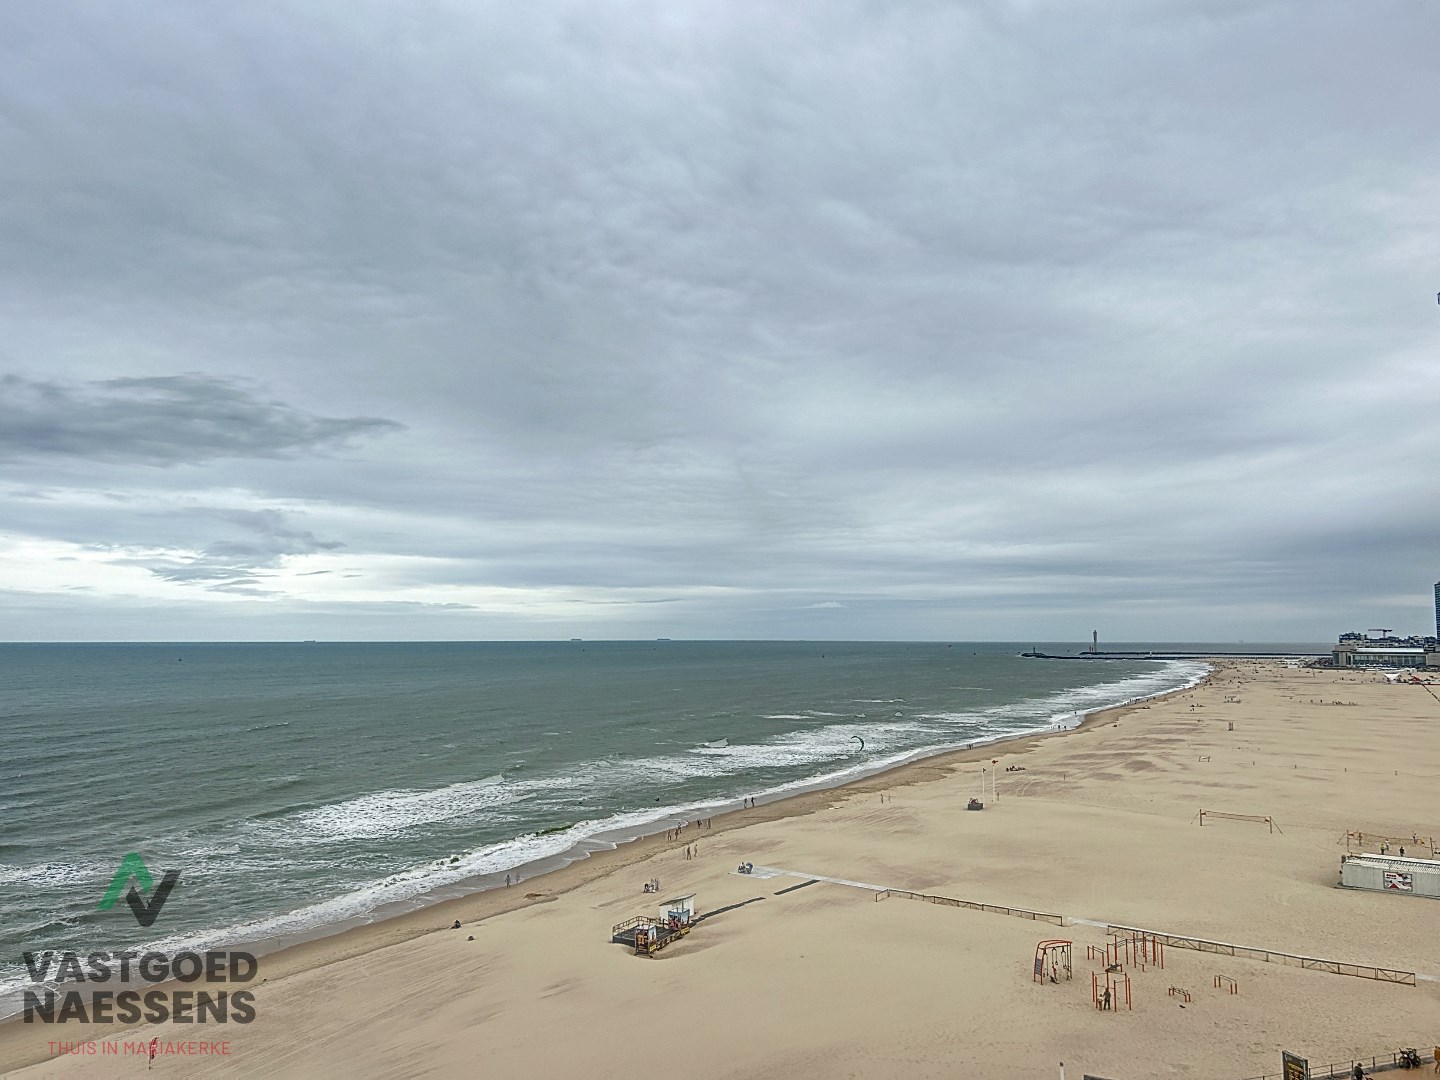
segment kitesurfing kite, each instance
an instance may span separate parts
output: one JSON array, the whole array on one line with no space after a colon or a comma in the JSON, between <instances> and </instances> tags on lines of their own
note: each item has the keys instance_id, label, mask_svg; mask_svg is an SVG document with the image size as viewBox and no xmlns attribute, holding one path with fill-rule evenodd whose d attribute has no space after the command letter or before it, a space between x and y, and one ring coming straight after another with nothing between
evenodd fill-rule
<instances>
[{"instance_id":1,"label":"kitesurfing kite","mask_svg":"<svg viewBox=\"0 0 1440 1080\"><path fill-rule=\"evenodd\" d=\"M851 736L850 739L860 742L860 750L863 752L865 748L865 744L863 738L856 736Z\"/></svg>"}]
</instances>

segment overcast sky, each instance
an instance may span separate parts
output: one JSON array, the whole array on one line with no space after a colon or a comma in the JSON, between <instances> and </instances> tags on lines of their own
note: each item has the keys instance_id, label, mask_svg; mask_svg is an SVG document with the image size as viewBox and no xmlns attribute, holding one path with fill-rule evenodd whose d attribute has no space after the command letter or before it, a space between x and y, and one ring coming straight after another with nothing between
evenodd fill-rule
<instances>
[{"instance_id":1,"label":"overcast sky","mask_svg":"<svg viewBox=\"0 0 1440 1080\"><path fill-rule=\"evenodd\" d=\"M1440 572L1440 4L1415 0L767 0L211 3L9 0L0 11L0 640L685 637L1066 640L1322 640L1369 625L1433 633L1430 587Z\"/></svg>"}]
</instances>

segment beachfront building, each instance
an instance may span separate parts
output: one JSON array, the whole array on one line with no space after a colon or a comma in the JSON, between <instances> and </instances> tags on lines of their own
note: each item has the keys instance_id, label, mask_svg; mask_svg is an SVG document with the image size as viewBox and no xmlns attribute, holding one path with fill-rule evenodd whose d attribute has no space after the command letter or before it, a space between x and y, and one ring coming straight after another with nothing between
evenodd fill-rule
<instances>
[{"instance_id":1,"label":"beachfront building","mask_svg":"<svg viewBox=\"0 0 1440 1080\"><path fill-rule=\"evenodd\" d=\"M1373 643L1359 644L1352 642L1341 642L1332 648L1332 667L1343 667L1440 669L1440 648L1433 644L1421 645L1394 645Z\"/></svg>"},{"instance_id":2,"label":"beachfront building","mask_svg":"<svg viewBox=\"0 0 1440 1080\"><path fill-rule=\"evenodd\" d=\"M1361 632L1353 631L1340 634L1337 644L1332 648L1331 667L1408 668L1425 668L1440 669L1440 637L1412 635L1401 637L1386 629ZM1440 583L1437 583L1437 616L1440 616Z\"/></svg>"},{"instance_id":3,"label":"beachfront building","mask_svg":"<svg viewBox=\"0 0 1440 1080\"><path fill-rule=\"evenodd\" d=\"M1440 898L1440 861L1364 854L1342 857L1341 872L1341 883L1343 887Z\"/></svg>"},{"instance_id":4,"label":"beachfront building","mask_svg":"<svg viewBox=\"0 0 1440 1080\"><path fill-rule=\"evenodd\" d=\"M1334 667L1440 668L1440 651L1429 651L1422 645L1395 645L1370 642L1341 641L1332 648L1332 659Z\"/></svg>"},{"instance_id":5,"label":"beachfront building","mask_svg":"<svg viewBox=\"0 0 1440 1080\"><path fill-rule=\"evenodd\" d=\"M1436 632L1434 637L1417 635L1397 636L1389 629L1375 629L1342 633L1332 651L1331 667L1421 668L1440 669L1440 581L1434 585L1434 597Z\"/></svg>"}]
</instances>

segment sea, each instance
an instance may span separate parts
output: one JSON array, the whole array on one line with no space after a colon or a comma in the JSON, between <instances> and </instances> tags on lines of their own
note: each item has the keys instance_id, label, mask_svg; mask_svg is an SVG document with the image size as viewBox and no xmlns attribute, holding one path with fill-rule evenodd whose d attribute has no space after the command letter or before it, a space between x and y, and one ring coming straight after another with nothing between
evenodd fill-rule
<instances>
[{"instance_id":1,"label":"sea","mask_svg":"<svg viewBox=\"0 0 1440 1080\"><path fill-rule=\"evenodd\" d=\"M1026 644L671 641L577 641L513 643L8 644L0 654L0 1015L16 1012L28 979L23 952L246 947L261 952L442 899L531 877L638 836L739 806L839 783L947 749L1076 725L1086 712L1193 684L1205 671L1197 661L1052 661L1021 657ZM103 911L100 902L125 855L138 852L157 881L170 869L181 874L153 926L142 928L123 902ZM1079 647L1040 642L1041 651L1074 652Z\"/></svg>"}]
</instances>

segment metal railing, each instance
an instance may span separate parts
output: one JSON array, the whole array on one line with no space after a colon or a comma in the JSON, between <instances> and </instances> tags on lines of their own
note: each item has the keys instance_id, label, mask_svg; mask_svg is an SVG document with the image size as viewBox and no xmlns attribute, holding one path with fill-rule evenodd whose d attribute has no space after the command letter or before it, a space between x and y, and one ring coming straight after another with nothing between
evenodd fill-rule
<instances>
[{"instance_id":1,"label":"metal railing","mask_svg":"<svg viewBox=\"0 0 1440 1080\"><path fill-rule=\"evenodd\" d=\"M1354 1066L1359 1063L1365 1071L1367 1076L1374 1072L1386 1072L1402 1068L1399 1051L1376 1055L1369 1058L1356 1058L1348 1061L1309 1067L1309 1080L1352 1080ZM1245 1080L1284 1080L1283 1073L1278 1072L1245 1078Z\"/></svg>"},{"instance_id":2,"label":"metal railing","mask_svg":"<svg viewBox=\"0 0 1440 1080\"><path fill-rule=\"evenodd\" d=\"M937 895L925 894L902 890L881 890L874 895L877 902L891 896L938 904L994 913L1036 921L1042 921L1061 926L1065 925L1065 916L1057 914L1041 912L1014 907L964 900Z\"/></svg>"},{"instance_id":3,"label":"metal railing","mask_svg":"<svg viewBox=\"0 0 1440 1080\"><path fill-rule=\"evenodd\" d=\"M612 935L640 926L655 926L660 925L660 921L654 917L645 915L640 915L617 924L612 927Z\"/></svg>"},{"instance_id":4,"label":"metal railing","mask_svg":"<svg viewBox=\"0 0 1440 1080\"><path fill-rule=\"evenodd\" d=\"M1291 966L1405 985L1416 985L1416 972L1310 957L1270 950L1122 926L1111 924L1106 929L1112 934L1148 934L1168 946Z\"/></svg>"}]
</instances>

